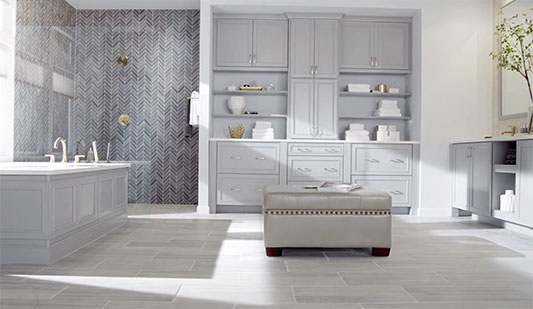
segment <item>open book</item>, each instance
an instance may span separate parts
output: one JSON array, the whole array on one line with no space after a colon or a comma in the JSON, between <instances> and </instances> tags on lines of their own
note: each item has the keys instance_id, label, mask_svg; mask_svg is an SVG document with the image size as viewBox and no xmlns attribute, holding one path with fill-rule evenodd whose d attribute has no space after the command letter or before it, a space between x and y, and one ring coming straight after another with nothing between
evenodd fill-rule
<instances>
[{"instance_id":1,"label":"open book","mask_svg":"<svg viewBox=\"0 0 533 309\"><path fill-rule=\"evenodd\" d=\"M324 183L320 185L310 186L305 186L306 189L315 189L319 192L337 192L346 193L352 191L356 189L361 188L361 185L356 184L334 183L328 182Z\"/></svg>"}]
</instances>

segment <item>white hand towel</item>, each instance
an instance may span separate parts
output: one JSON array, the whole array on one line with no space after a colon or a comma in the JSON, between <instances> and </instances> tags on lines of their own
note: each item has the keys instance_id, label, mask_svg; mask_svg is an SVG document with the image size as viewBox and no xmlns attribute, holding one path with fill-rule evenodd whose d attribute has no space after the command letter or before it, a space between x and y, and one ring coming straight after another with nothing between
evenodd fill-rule
<instances>
[{"instance_id":1,"label":"white hand towel","mask_svg":"<svg viewBox=\"0 0 533 309\"><path fill-rule=\"evenodd\" d=\"M364 130L364 124L358 124L354 123L349 125L349 130Z\"/></svg>"},{"instance_id":2,"label":"white hand towel","mask_svg":"<svg viewBox=\"0 0 533 309\"><path fill-rule=\"evenodd\" d=\"M252 129L252 132L255 133L273 133L274 131L274 129L273 128L263 129L257 129L256 128Z\"/></svg>"},{"instance_id":3,"label":"white hand towel","mask_svg":"<svg viewBox=\"0 0 533 309\"><path fill-rule=\"evenodd\" d=\"M198 126L199 124L200 110L200 97L198 92L196 91L191 92L190 106L189 125L194 126Z\"/></svg>"},{"instance_id":4,"label":"white hand towel","mask_svg":"<svg viewBox=\"0 0 533 309\"><path fill-rule=\"evenodd\" d=\"M398 102L394 100L381 100L379 103L379 108L398 108Z\"/></svg>"},{"instance_id":5,"label":"white hand towel","mask_svg":"<svg viewBox=\"0 0 533 309\"><path fill-rule=\"evenodd\" d=\"M269 121L256 121L256 126L266 126L271 127L272 125L273 124Z\"/></svg>"},{"instance_id":6,"label":"white hand towel","mask_svg":"<svg viewBox=\"0 0 533 309\"><path fill-rule=\"evenodd\" d=\"M351 137L347 136L345 140L348 141L361 142L368 141L370 140L369 136L355 136Z\"/></svg>"},{"instance_id":7,"label":"white hand towel","mask_svg":"<svg viewBox=\"0 0 533 309\"><path fill-rule=\"evenodd\" d=\"M345 133L346 136L367 136L369 135L369 131L365 130L347 130Z\"/></svg>"}]
</instances>

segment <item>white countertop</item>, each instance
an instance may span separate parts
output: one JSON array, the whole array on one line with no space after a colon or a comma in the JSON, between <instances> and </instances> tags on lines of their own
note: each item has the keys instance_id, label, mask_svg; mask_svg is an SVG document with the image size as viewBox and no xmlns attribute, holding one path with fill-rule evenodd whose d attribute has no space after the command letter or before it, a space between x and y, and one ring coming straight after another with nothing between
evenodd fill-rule
<instances>
[{"instance_id":1,"label":"white countertop","mask_svg":"<svg viewBox=\"0 0 533 309\"><path fill-rule=\"evenodd\" d=\"M258 139L244 138L240 139L224 138L210 138L209 141L226 142L263 142L263 143L267 142L288 143L338 143L343 144L347 143L352 144L421 144L417 141L404 141L392 142L372 141L358 142L352 141L340 140L322 139L324 140L316 139L276 139L270 140Z\"/></svg>"},{"instance_id":2,"label":"white countertop","mask_svg":"<svg viewBox=\"0 0 533 309\"><path fill-rule=\"evenodd\" d=\"M91 172L118 169L129 168L131 164L123 163L99 163L101 164L85 163L76 164L70 163L55 163L33 162L10 162L8 163L0 163L0 176L47 176L71 174Z\"/></svg>"},{"instance_id":3,"label":"white countertop","mask_svg":"<svg viewBox=\"0 0 533 309\"><path fill-rule=\"evenodd\" d=\"M451 144L475 143L488 142L501 142L512 141L529 140L533 139L533 135L524 135L522 136L501 136L490 138L486 138L472 139L456 141L451 142Z\"/></svg>"}]
</instances>

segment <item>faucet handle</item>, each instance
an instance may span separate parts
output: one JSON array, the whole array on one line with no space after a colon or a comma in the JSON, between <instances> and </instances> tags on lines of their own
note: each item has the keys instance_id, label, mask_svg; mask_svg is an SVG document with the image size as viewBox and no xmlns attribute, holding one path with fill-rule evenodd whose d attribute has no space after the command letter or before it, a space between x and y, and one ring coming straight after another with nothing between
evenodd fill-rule
<instances>
[{"instance_id":1,"label":"faucet handle","mask_svg":"<svg viewBox=\"0 0 533 309\"><path fill-rule=\"evenodd\" d=\"M81 163L80 162L81 157L82 158L86 158L85 157L84 155L75 155L75 159L74 163L77 164Z\"/></svg>"},{"instance_id":2,"label":"faucet handle","mask_svg":"<svg viewBox=\"0 0 533 309\"><path fill-rule=\"evenodd\" d=\"M43 155L48 158L49 158L49 163L54 163L56 162L56 158L55 155L51 154L46 154L48 155Z\"/></svg>"}]
</instances>

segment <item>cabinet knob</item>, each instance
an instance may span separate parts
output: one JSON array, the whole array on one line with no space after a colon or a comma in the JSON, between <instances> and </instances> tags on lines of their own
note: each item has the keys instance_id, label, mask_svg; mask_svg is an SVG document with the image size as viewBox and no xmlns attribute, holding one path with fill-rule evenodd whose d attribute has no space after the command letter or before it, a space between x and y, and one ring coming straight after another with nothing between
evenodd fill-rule
<instances>
[{"instance_id":1,"label":"cabinet knob","mask_svg":"<svg viewBox=\"0 0 533 309\"><path fill-rule=\"evenodd\" d=\"M253 55L252 56L252 64L256 64L257 60L257 55L255 54Z\"/></svg>"},{"instance_id":2,"label":"cabinet knob","mask_svg":"<svg viewBox=\"0 0 533 309\"><path fill-rule=\"evenodd\" d=\"M252 54L250 54L248 60L249 63L252 64Z\"/></svg>"}]
</instances>

